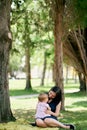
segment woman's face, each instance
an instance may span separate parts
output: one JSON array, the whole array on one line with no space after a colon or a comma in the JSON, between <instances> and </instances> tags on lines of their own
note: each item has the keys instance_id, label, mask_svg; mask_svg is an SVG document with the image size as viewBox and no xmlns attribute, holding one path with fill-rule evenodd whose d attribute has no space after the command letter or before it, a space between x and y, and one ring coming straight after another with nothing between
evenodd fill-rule
<instances>
[{"instance_id":1,"label":"woman's face","mask_svg":"<svg viewBox=\"0 0 87 130\"><path fill-rule=\"evenodd\" d=\"M49 95L48 93L50 99L54 99L56 97L56 93L52 91L49 91Z\"/></svg>"}]
</instances>

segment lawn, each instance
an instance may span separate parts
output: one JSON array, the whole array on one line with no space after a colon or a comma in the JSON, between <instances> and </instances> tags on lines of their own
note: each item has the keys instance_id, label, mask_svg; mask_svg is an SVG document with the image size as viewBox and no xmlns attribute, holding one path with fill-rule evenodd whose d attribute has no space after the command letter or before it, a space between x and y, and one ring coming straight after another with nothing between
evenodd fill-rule
<instances>
[{"instance_id":1,"label":"lawn","mask_svg":"<svg viewBox=\"0 0 87 130\"><path fill-rule=\"evenodd\" d=\"M25 97L18 96L19 95L24 95L37 94L42 91L47 91L52 87L53 83L49 84L50 85L46 84L45 85L44 87L40 87L39 84L39 80L35 82L34 80L33 84L33 91L28 92L24 90L25 86L25 80L10 80L9 84L10 88L10 94L11 108L13 113L17 120L15 121L17 122L12 122L1 124L0 125L0 130L35 130L65 130L61 128L43 128L33 127L29 125L29 123L34 121L35 107L36 109L37 100L37 96ZM61 111L59 118L59 122L60 121L64 123L72 123L76 125L76 130L87 130L87 95L78 91L79 89L79 85L77 84L71 83L73 84L65 84L64 90L65 92L65 111ZM36 85L35 87L34 85L35 83ZM14 95L18 95L16 96Z\"/></svg>"},{"instance_id":2,"label":"lawn","mask_svg":"<svg viewBox=\"0 0 87 130\"><path fill-rule=\"evenodd\" d=\"M42 91L47 91L52 87L54 83L50 81L46 80L45 81L45 86L43 87L44 86L40 86L40 79L32 79L31 82L33 90L26 91L25 88L26 85L26 81L24 80L17 80L13 79L15 80L9 80L9 84L10 94L11 96L24 95L34 94L35 92L35 94L38 93Z\"/></svg>"},{"instance_id":3,"label":"lawn","mask_svg":"<svg viewBox=\"0 0 87 130\"><path fill-rule=\"evenodd\" d=\"M9 80L9 86L10 92L10 96L14 96L25 95L34 94L35 92L35 94L40 92L43 91L49 91L49 90L54 84L51 80L47 80L46 78L45 82L45 86L43 87L44 86L40 86L40 79L33 79L31 80L32 88L34 89L27 91L25 90L26 82L25 80L18 80L12 79L14 80ZM78 91L78 85L79 87L78 83L67 83L69 84L65 84L65 92L69 92L70 90L70 92L73 91L71 92Z\"/></svg>"}]
</instances>

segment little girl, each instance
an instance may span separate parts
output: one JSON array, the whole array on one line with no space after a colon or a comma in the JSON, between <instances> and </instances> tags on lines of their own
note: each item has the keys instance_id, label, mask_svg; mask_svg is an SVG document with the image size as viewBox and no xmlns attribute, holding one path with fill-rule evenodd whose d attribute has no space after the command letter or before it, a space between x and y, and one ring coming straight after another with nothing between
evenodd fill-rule
<instances>
[{"instance_id":1,"label":"little girl","mask_svg":"<svg viewBox=\"0 0 87 130\"><path fill-rule=\"evenodd\" d=\"M47 104L48 100L48 94L44 93L40 93L42 94L39 94L38 99L38 104L37 104L35 117L36 119L40 118L40 119L44 120L45 117L47 116L47 117L51 115L45 113L47 109L48 110L51 110L50 106Z\"/></svg>"}]
</instances>

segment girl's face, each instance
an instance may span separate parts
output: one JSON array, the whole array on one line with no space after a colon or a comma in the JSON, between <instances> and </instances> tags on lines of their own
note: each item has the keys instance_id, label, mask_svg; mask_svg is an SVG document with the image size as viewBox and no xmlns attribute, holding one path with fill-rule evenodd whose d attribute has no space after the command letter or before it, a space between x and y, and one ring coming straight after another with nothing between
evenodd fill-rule
<instances>
[{"instance_id":1,"label":"girl's face","mask_svg":"<svg viewBox=\"0 0 87 130\"><path fill-rule=\"evenodd\" d=\"M45 96L44 102L46 102L47 104L48 100L48 95L46 93L45 95L44 98Z\"/></svg>"},{"instance_id":2,"label":"girl's face","mask_svg":"<svg viewBox=\"0 0 87 130\"><path fill-rule=\"evenodd\" d=\"M49 95L48 93L50 99L54 99L56 97L56 93L52 91L49 91Z\"/></svg>"}]
</instances>

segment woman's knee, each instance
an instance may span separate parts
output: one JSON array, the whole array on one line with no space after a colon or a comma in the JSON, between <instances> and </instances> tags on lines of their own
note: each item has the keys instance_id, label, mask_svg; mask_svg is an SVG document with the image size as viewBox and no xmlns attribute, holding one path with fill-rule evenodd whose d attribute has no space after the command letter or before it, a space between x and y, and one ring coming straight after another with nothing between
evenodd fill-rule
<instances>
[{"instance_id":1,"label":"woman's knee","mask_svg":"<svg viewBox=\"0 0 87 130\"><path fill-rule=\"evenodd\" d=\"M43 122L45 121L42 120L36 120L36 125L39 127L44 127L44 128L48 126Z\"/></svg>"},{"instance_id":2,"label":"woman's knee","mask_svg":"<svg viewBox=\"0 0 87 130\"><path fill-rule=\"evenodd\" d=\"M49 124L50 120L51 119L47 118L43 121L47 124Z\"/></svg>"},{"instance_id":3,"label":"woman's knee","mask_svg":"<svg viewBox=\"0 0 87 130\"><path fill-rule=\"evenodd\" d=\"M44 121L47 126L53 126L51 127L57 126L58 123L57 120L50 118L46 118Z\"/></svg>"}]
</instances>

